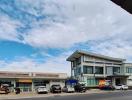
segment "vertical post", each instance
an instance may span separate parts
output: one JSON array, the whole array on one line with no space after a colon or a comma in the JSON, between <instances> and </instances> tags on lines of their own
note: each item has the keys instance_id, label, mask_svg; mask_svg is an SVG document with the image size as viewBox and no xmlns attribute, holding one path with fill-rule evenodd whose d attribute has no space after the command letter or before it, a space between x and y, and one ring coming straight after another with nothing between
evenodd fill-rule
<instances>
[{"instance_id":1,"label":"vertical post","mask_svg":"<svg viewBox=\"0 0 132 100\"><path fill-rule=\"evenodd\" d=\"M95 58L94 60L94 64L93 68L94 80L94 85L95 87L96 80L95 76L96 72L95 65Z\"/></svg>"},{"instance_id":2,"label":"vertical post","mask_svg":"<svg viewBox=\"0 0 132 100\"><path fill-rule=\"evenodd\" d=\"M94 72L94 87L96 84L96 80L95 76L96 72Z\"/></svg>"},{"instance_id":3,"label":"vertical post","mask_svg":"<svg viewBox=\"0 0 132 100\"><path fill-rule=\"evenodd\" d=\"M82 54L81 59L81 73L83 73L83 61L84 57L83 59L84 56Z\"/></svg>"},{"instance_id":4,"label":"vertical post","mask_svg":"<svg viewBox=\"0 0 132 100\"><path fill-rule=\"evenodd\" d=\"M32 82L31 91L34 92L34 81L32 79Z\"/></svg>"},{"instance_id":5,"label":"vertical post","mask_svg":"<svg viewBox=\"0 0 132 100\"><path fill-rule=\"evenodd\" d=\"M73 62L71 60L71 77L73 77L73 68L72 65L73 67Z\"/></svg>"},{"instance_id":6,"label":"vertical post","mask_svg":"<svg viewBox=\"0 0 132 100\"><path fill-rule=\"evenodd\" d=\"M84 75L83 68L84 56L83 54L81 57L81 65L80 63L81 67L81 77L83 82L84 82L84 78L83 73Z\"/></svg>"},{"instance_id":7,"label":"vertical post","mask_svg":"<svg viewBox=\"0 0 132 100\"><path fill-rule=\"evenodd\" d=\"M105 78L106 75L106 67L104 63L103 70L103 74Z\"/></svg>"},{"instance_id":8,"label":"vertical post","mask_svg":"<svg viewBox=\"0 0 132 100\"><path fill-rule=\"evenodd\" d=\"M14 88L13 89L14 93L15 91L15 89L14 89L16 86L16 81L14 79L12 82Z\"/></svg>"}]
</instances>

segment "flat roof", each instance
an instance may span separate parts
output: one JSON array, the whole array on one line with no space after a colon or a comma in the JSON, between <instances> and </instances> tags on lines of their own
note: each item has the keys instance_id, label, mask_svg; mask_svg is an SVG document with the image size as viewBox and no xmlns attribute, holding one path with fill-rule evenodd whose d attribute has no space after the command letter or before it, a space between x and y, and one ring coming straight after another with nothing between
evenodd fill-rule
<instances>
[{"instance_id":1,"label":"flat roof","mask_svg":"<svg viewBox=\"0 0 132 100\"><path fill-rule=\"evenodd\" d=\"M76 50L73 54L66 59L68 61L73 61L77 58L78 58L82 55L86 55L100 58L114 61L125 61L126 59L117 58L103 55L94 53L81 50Z\"/></svg>"},{"instance_id":2,"label":"flat roof","mask_svg":"<svg viewBox=\"0 0 132 100\"><path fill-rule=\"evenodd\" d=\"M68 77L66 73L50 73L36 72L18 72L4 71L0 71L0 78L28 78L35 79L39 78L44 79L66 79Z\"/></svg>"}]
</instances>

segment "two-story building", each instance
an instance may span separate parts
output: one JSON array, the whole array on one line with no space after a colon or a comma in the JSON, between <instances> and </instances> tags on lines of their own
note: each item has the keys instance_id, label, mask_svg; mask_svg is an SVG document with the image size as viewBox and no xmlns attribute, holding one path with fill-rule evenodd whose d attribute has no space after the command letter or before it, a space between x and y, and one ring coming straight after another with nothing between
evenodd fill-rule
<instances>
[{"instance_id":1,"label":"two-story building","mask_svg":"<svg viewBox=\"0 0 132 100\"><path fill-rule=\"evenodd\" d=\"M99 81L102 80L106 79L107 80L111 80L112 84L113 85L124 84L128 84L126 85L132 86L132 64L130 63L125 63L126 60L124 59L111 57L98 54L84 51L78 50L72 54L72 55L67 58L68 59L66 60L71 62L71 76L76 79L77 79L81 82L85 83L87 87L95 87L99 85Z\"/></svg>"}]
</instances>

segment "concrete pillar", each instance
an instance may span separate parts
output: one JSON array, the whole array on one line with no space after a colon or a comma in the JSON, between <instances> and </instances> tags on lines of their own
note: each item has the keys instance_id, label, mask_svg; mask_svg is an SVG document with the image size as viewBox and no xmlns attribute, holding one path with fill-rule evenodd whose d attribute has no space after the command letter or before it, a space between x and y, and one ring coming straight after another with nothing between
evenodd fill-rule
<instances>
[{"instance_id":1,"label":"concrete pillar","mask_svg":"<svg viewBox=\"0 0 132 100\"><path fill-rule=\"evenodd\" d=\"M32 79L32 83L31 90L33 93L35 91L34 86L34 81Z\"/></svg>"},{"instance_id":2,"label":"concrete pillar","mask_svg":"<svg viewBox=\"0 0 132 100\"><path fill-rule=\"evenodd\" d=\"M106 68L105 63L103 67L104 77L106 76Z\"/></svg>"},{"instance_id":3,"label":"concrete pillar","mask_svg":"<svg viewBox=\"0 0 132 100\"><path fill-rule=\"evenodd\" d=\"M82 54L81 59L81 64L80 65L81 69L81 73L80 78L81 76L80 81L84 82L85 80L84 81L84 77L83 73L84 75L83 68L84 56Z\"/></svg>"},{"instance_id":4,"label":"concrete pillar","mask_svg":"<svg viewBox=\"0 0 132 100\"><path fill-rule=\"evenodd\" d=\"M73 62L71 62L71 77L73 77Z\"/></svg>"},{"instance_id":5,"label":"concrete pillar","mask_svg":"<svg viewBox=\"0 0 132 100\"><path fill-rule=\"evenodd\" d=\"M112 85L115 86L116 85L115 82L116 79L114 78L112 78Z\"/></svg>"},{"instance_id":6,"label":"concrete pillar","mask_svg":"<svg viewBox=\"0 0 132 100\"><path fill-rule=\"evenodd\" d=\"M15 88L16 86L16 81L14 79L13 84Z\"/></svg>"},{"instance_id":7,"label":"concrete pillar","mask_svg":"<svg viewBox=\"0 0 132 100\"><path fill-rule=\"evenodd\" d=\"M11 83L12 84L13 84L12 92L15 92L15 89L14 89L16 86L16 80L12 80Z\"/></svg>"}]
</instances>

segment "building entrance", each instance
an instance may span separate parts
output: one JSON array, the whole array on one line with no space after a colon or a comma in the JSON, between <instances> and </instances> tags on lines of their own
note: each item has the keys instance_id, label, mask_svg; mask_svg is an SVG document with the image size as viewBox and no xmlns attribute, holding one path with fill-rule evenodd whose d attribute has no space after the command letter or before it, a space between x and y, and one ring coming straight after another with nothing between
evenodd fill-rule
<instances>
[{"instance_id":1,"label":"building entrance","mask_svg":"<svg viewBox=\"0 0 132 100\"><path fill-rule=\"evenodd\" d=\"M32 83L17 83L16 86L20 88L22 92L28 92L32 91Z\"/></svg>"},{"instance_id":2,"label":"building entrance","mask_svg":"<svg viewBox=\"0 0 132 100\"><path fill-rule=\"evenodd\" d=\"M32 91L32 80L30 79L19 79L17 83L16 81L16 87L19 87L20 88L22 92L28 92Z\"/></svg>"},{"instance_id":3,"label":"building entrance","mask_svg":"<svg viewBox=\"0 0 132 100\"><path fill-rule=\"evenodd\" d=\"M115 81L116 86L117 85L121 84L121 78L116 78Z\"/></svg>"}]
</instances>

